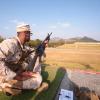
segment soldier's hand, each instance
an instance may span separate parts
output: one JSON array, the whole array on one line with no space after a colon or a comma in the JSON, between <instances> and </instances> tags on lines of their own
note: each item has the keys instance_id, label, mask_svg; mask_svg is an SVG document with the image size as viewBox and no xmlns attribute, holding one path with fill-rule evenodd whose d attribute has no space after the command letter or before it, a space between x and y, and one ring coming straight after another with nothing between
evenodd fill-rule
<instances>
[{"instance_id":1,"label":"soldier's hand","mask_svg":"<svg viewBox=\"0 0 100 100\"><path fill-rule=\"evenodd\" d=\"M45 47L47 47L49 42L47 39L44 43L45 43Z\"/></svg>"},{"instance_id":2,"label":"soldier's hand","mask_svg":"<svg viewBox=\"0 0 100 100\"><path fill-rule=\"evenodd\" d=\"M36 49L36 53L38 56L42 56L42 55L44 51L42 46L40 46Z\"/></svg>"}]
</instances>

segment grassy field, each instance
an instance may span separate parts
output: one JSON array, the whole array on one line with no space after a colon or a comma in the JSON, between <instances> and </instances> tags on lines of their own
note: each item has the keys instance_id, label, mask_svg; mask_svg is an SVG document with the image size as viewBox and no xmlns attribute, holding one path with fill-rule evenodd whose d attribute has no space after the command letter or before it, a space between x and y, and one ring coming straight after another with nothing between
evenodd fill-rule
<instances>
[{"instance_id":1,"label":"grassy field","mask_svg":"<svg viewBox=\"0 0 100 100\"><path fill-rule=\"evenodd\" d=\"M94 48L90 49L91 48L87 49L71 48L64 49L62 48L48 48L47 50L46 48L46 53L47 55L45 63L48 64L50 64L52 66L56 66L61 67L61 66L72 69L78 69L89 70L100 71L100 50L99 48L97 49Z\"/></svg>"},{"instance_id":2,"label":"grassy field","mask_svg":"<svg viewBox=\"0 0 100 100\"><path fill-rule=\"evenodd\" d=\"M69 44L65 44L58 47L59 48L72 49L83 49L92 50L90 49L95 50L100 50L100 43L88 42L74 42L76 43Z\"/></svg>"}]
</instances>

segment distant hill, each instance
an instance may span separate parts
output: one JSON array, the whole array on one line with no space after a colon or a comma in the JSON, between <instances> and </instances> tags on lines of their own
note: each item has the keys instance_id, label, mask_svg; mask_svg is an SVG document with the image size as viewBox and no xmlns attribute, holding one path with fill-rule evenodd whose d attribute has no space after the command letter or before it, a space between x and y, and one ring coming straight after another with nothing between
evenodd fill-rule
<instances>
[{"instance_id":1,"label":"distant hill","mask_svg":"<svg viewBox=\"0 0 100 100\"><path fill-rule=\"evenodd\" d=\"M77 37L66 39L61 38L57 37L51 39L50 41L53 42L60 42L60 41L68 43L81 42L100 42L92 38L85 36L83 37Z\"/></svg>"},{"instance_id":2,"label":"distant hill","mask_svg":"<svg viewBox=\"0 0 100 100\"><path fill-rule=\"evenodd\" d=\"M84 37L81 38L77 41L80 42L98 42L98 41L89 37L84 36Z\"/></svg>"}]
</instances>

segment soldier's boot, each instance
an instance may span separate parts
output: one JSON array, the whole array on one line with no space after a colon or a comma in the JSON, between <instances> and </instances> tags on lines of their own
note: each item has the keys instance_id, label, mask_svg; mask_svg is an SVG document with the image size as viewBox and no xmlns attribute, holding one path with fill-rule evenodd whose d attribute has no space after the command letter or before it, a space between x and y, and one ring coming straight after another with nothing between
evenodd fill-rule
<instances>
[{"instance_id":1,"label":"soldier's boot","mask_svg":"<svg viewBox=\"0 0 100 100\"><path fill-rule=\"evenodd\" d=\"M48 89L49 86L48 83L44 82L43 81L41 85L37 90L38 94L39 93Z\"/></svg>"},{"instance_id":2,"label":"soldier's boot","mask_svg":"<svg viewBox=\"0 0 100 100\"><path fill-rule=\"evenodd\" d=\"M5 94L9 96L12 95L17 95L21 93L22 91L22 82L16 80L12 80L8 82L9 85L10 83L11 87L6 87L1 90L5 93Z\"/></svg>"}]
</instances>

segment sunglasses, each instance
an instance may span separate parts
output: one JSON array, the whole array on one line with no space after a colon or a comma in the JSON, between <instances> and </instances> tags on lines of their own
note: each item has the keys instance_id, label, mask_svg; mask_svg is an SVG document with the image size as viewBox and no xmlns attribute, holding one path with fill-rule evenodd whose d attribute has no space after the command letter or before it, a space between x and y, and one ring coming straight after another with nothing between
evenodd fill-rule
<instances>
[{"instance_id":1,"label":"sunglasses","mask_svg":"<svg viewBox=\"0 0 100 100\"><path fill-rule=\"evenodd\" d=\"M33 34L29 31L28 31L23 32L27 35L31 34L29 35L31 35Z\"/></svg>"}]
</instances>

